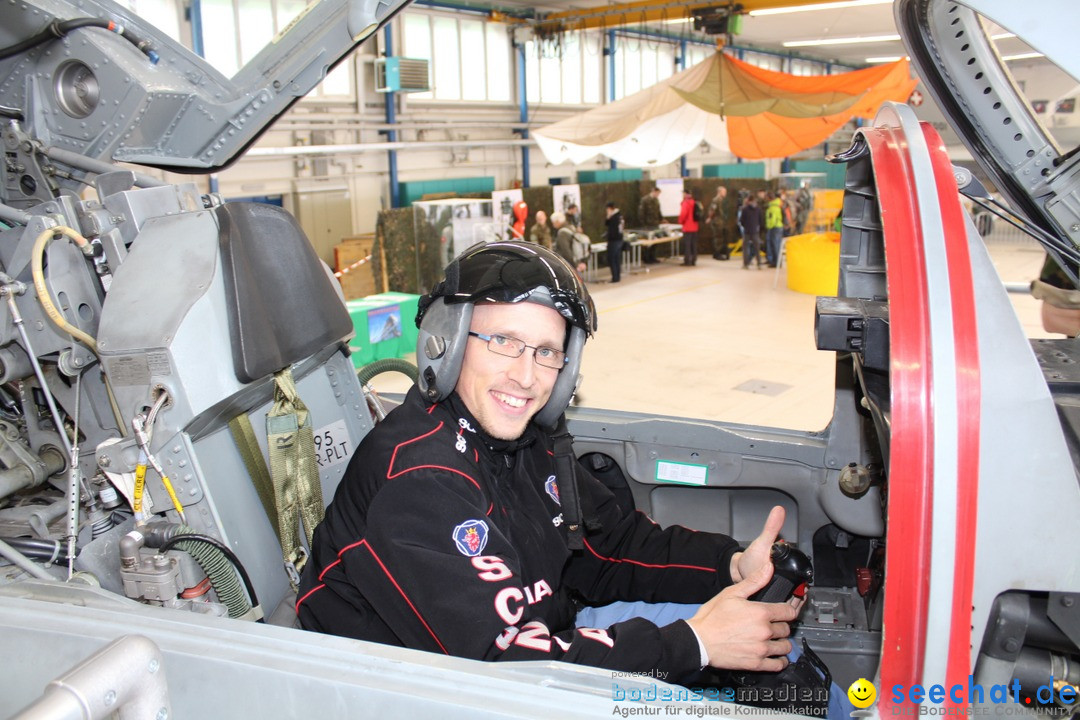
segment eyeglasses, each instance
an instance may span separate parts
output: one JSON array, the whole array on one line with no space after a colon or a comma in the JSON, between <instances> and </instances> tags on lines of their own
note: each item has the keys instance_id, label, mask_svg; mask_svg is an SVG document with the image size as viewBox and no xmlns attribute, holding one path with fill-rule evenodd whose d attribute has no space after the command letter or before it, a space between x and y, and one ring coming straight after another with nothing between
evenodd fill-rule
<instances>
[{"instance_id":1,"label":"eyeglasses","mask_svg":"<svg viewBox=\"0 0 1080 720\"><path fill-rule=\"evenodd\" d=\"M489 351L510 358L518 358L523 354L526 348L534 349L533 358L536 364L550 369L561 370L568 361L564 352L552 348L532 346L519 339L498 334L488 335L469 331L469 335L486 341Z\"/></svg>"}]
</instances>

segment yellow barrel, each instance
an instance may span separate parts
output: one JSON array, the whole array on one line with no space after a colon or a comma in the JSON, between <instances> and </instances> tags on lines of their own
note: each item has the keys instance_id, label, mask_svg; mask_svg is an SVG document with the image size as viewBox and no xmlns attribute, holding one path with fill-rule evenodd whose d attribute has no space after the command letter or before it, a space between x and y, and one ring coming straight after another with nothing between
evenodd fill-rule
<instances>
[{"instance_id":1,"label":"yellow barrel","mask_svg":"<svg viewBox=\"0 0 1080 720\"><path fill-rule=\"evenodd\" d=\"M785 248L787 273L787 287L793 290L812 295L835 296L837 291L840 249L840 233L834 231L807 233L786 238Z\"/></svg>"}]
</instances>

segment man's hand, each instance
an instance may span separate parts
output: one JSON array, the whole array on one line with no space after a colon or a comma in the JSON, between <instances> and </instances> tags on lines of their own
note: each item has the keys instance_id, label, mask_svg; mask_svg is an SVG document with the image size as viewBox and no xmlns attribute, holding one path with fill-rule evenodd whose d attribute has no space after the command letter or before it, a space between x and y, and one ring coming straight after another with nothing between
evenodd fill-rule
<instances>
[{"instance_id":1,"label":"man's hand","mask_svg":"<svg viewBox=\"0 0 1080 720\"><path fill-rule=\"evenodd\" d=\"M706 649L709 665L723 669L778 672L789 663L785 655L791 650L789 623L797 617L799 610L786 603L764 603L747 600L750 596L768 584L772 576L773 566L767 562L742 581L729 587L701 606L695 615L687 621L695 631Z\"/></svg>"},{"instance_id":2,"label":"man's hand","mask_svg":"<svg viewBox=\"0 0 1080 720\"><path fill-rule=\"evenodd\" d=\"M732 556L729 570L733 582L738 582L748 577L763 565L771 565L771 549L776 540L783 526L785 518L785 509L780 506L774 506L765 522L763 530L745 551L736 553Z\"/></svg>"}]
</instances>

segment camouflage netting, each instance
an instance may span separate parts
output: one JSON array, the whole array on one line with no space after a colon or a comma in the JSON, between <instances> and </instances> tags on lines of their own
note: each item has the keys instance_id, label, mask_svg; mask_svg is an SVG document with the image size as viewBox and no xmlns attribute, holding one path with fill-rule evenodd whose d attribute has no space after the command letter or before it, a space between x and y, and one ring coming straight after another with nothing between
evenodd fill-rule
<instances>
[{"instance_id":1,"label":"camouflage netting","mask_svg":"<svg viewBox=\"0 0 1080 720\"><path fill-rule=\"evenodd\" d=\"M416 294L420 293L417 265L417 239L415 235L414 211L412 207L384 210L379 212L376 227L376 238L372 254L373 270L376 280L376 287L384 291L396 291ZM384 276L387 282L385 286L381 283ZM383 265L385 259L385 273Z\"/></svg>"}]
</instances>

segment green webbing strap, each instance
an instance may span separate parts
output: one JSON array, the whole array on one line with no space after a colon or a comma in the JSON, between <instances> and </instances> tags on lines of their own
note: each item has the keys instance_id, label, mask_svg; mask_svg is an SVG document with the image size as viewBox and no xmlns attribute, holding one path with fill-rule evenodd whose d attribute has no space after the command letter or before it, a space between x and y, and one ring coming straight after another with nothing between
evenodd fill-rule
<instances>
[{"instance_id":1,"label":"green webbing strap","mask_svg":"<svg viewBox=\"0 0 1080 720\"><path fill-rule=\"evenodd\" d=\"M281 536L272 483L268 469L262 455L249 417L245 412L229 421L229 428L249 475L257 491L258 496L279 540Z\"/></svg>"},{"instance_id":2,"label":"green webbing strap","mask_svg":"<svg viewBox=\"0 0 1080 720\"><path fill-rule=\"evenodd\" d=\"M323 518L323 504L314 447L314 440L310 414L298 394L290 369L287 368L275 374L274 404L266 419L270 476L272 480L277 511L279 532L286 566L294 583L298 583L300 571L306 561L306 554L298 532L298 519L302 522L307 542L310 548L313 530Z\"/></svg>"},{"instance_id":3,"label":"green webbing strap","mask_svg":"<svg viewBox=\"0 0 1080 720\"><path fill-rule=\"evenodd\" d=\"M245 413L229 421L230 430L266 513L281 544L285 568L294 587L299 583L299 573L307 560L307 553L300 539L298 522L302 522L309 547L313 531L323 517L322 494L315 454L310 414L299 396L290 369L275 374L274 403L266 419L267 440L270 460L269 469L264 461L249 418Z\"/></svg>"}]
</instances>

